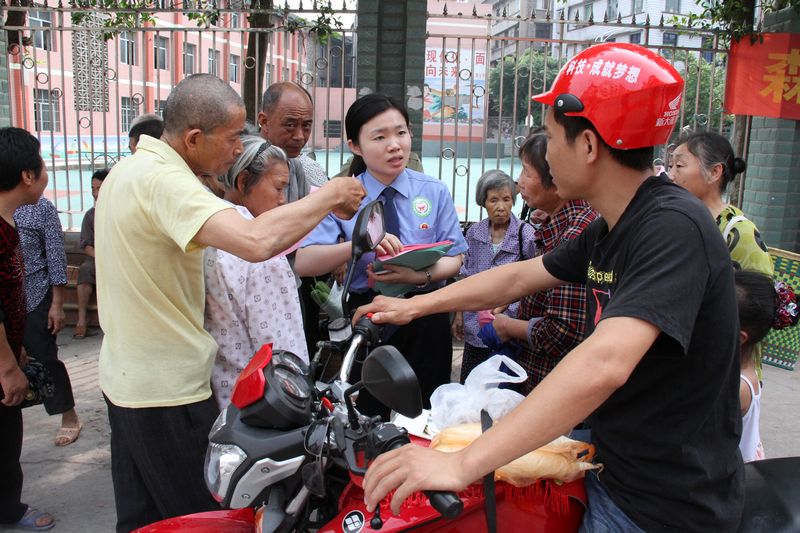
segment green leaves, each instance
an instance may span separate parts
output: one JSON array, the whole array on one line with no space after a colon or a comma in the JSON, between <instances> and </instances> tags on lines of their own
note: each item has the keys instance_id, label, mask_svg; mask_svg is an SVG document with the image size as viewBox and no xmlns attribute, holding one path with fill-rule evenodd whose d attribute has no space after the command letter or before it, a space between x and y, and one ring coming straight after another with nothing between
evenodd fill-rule
<instances>
[{"instance_id":1,"label":"green leaves","mask_svg":"<svg viewBox=\"0 0 800 533\"><path fill-rule=\"evenodd\" d=\"M343 28L341 21L336 17L337 13L329 2L325 4L315 2L316 19L310 20L297 16L292 16L288 7L274 9L272 0L248 0L244 2L231 2L227 9L220 9L218 2L214 0L178 0L177 4L172 0L70 0L70 6L74 9L71 15L73 24L77 26L91 25L94 21L89 19L99 14L107 31L103 32L103 38L107 41L124 31L141 27L145 23L156 24L155 13L163 12L167 13L182 12L187 19L196 23L198 27L208 27L219 24L222 14L238 11L245 13L252 28L273 28L272 21L273 17L287 21L283 26L278 27L273 31L287 31L291 33L303 31L316 35L319 42L324 45L330 37Z\"/></svg>"},{"instance_id":2,"label":"green leaves","mask_svg":"<svg viewBox=\"0 0 800 533\"><path fill-rule=\"evenodd\" d=\"M490 113L495 116L501 115L505 119L510 119L514 116L516 103L516 124L522 124L530 112L533 118L533 124L542 124L541 105L531 102L531 96L538 94L549 88L560 70L560 66L556 58L548 57L546 51L539 51L529 48L519 56L509 56L490 69L489 76L488 89ZM517 79L515 86L515 75Z\"/></svg>"}]
</instances>

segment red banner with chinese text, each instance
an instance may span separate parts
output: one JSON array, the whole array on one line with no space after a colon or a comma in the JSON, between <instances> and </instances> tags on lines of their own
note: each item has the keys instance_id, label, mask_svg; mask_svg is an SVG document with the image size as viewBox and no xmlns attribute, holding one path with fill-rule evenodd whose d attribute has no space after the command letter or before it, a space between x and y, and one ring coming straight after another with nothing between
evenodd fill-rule
<instances>
[{"instance_id":1,"label":"red banner with chinese text","mask_svg":"<svg viewBox=\"0 0 800 533\"><path fill-rule=\"evenodd\" d=\"M748 38L732 43L729 56L725 96L724 110L728 113L800 120L800 33L765 33L763 42L751 43Z\"/></svg>"}]
</instances>

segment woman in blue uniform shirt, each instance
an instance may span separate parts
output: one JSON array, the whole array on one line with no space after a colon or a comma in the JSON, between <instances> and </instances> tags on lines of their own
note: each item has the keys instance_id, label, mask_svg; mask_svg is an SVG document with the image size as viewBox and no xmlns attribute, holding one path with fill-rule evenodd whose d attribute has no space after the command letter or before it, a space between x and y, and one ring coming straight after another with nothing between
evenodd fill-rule
<instances>
[{"instance_id":1,"label":"woman in blue uniform shirt","mask_svg":"<svg viewBox=\"0 0 800 533\"><path fill-rule=\"evenodd\" d=\"M375 255L369 253L357 263L351 287L350 305L352 309L369 302L376 294L369 288L374 282L410 284L417 287L409 295L431 291L443 286L445 281L458 273L467 247L450 193L445 184L434 178L406 168L411 148L411 136L408 113L398 101L385 95L370 94L356 100L346 113L345 124L348 145L354 156L349 172L363 182L367 194L361 206L380 198L384 203L388 237L384 242L398 252L404 244L434 243L445 240L454 241L451 249L432 266L422 271L386 265L387 272L376 275L369 266ZM418 319L393 331L384 331L385 342L399 348L417 374L426 406L435 387L450 381L452 346L448 313ZM351 237L356 218L343 221L330 213L307 238L297 256L296 269L304 275L323 275L349 259ZM359 410L366 414L387 416L388 411L363 390L358 399Z\"/></svg>"}]
</instances>

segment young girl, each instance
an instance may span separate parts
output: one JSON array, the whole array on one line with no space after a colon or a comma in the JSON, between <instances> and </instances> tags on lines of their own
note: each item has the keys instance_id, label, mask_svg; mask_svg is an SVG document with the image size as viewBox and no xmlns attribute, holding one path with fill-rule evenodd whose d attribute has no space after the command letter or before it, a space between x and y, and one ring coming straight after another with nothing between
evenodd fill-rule
<instances>
[{"instance_id":1,"label":"young girl","mask_svg":"<svg viewBox=\"0 0 800 533\"><path fill-rule=\"evenodd\" d=\"M447 254L426 270L420 271L386 265L386 272L375 275L369 266L375 254L366 254L355 267L349 303L351 309L370 302L375 294L370 288L376 281L417 286L412 294L432 291L442 286L445 280L458 274L467 247L450 193L446 185L437 179L406 168L411 150L411 136L408 113L401 103L386 95L370 94L355 101L346 113L345 126L349 149L355 154L349 172L362 182L368 193L361 206L379 198L384 202L387 239L395 252L402 249L402 244L421 244L450 240L454 243ZM399 349L413 368L420 383L424 404L429 405L430 396L435 388L450 381L452 354L449 314L442 313L418 319L393 331L388 327L384 332L384 341ZM342 220L331 214L310 234L297 254L295 268L300 275L324 275L350 258L352 232L357 215L350 220ZM359 409L366 414L388 415L388 411L365 392L361 391L358 400Z\"/></svg>"},{"instance_id":2,"label":"young girl","mask_svg":"<svg viewBox=\"0 0 800 533\"><path fill-rule=\"evenodd\" d=\"M740 446L740 451L745 462L764 459L765 455L761 444L759 428L760 404L762 388L756 373L755 363L752 353L754 346L764 338L771 328L782 329L796 324L798 319L798 310L794 293L791 288L781 282L775 282L769 277L756 271L737 271L735 275L740 325L741 365L740 398L743 425Z\"/></svg>"}]
</instances>

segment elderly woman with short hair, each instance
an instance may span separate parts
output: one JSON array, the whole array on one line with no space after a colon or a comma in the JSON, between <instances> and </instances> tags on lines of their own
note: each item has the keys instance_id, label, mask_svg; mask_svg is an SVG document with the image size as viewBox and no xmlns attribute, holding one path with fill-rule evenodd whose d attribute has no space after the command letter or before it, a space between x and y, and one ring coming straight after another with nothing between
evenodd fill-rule
<instances>
[{"instance_id":1,"label":"elderly woman with short hair","mask_svg":"<svg viewBox=\"0 0 800 533\"><path fill-rule=\"evenodd\" d=\"M469 228L466 234L466 239L469 247L459 274L463 278L494 267L524 259L529 259L535 256L534 232L532 226L521 221L511 212L516 198L516 184L508 174L499 170L490 170L483 174L477 183L476 203L487 211L487 217ZM471 370L490 356L490 351L478 337L480 326L476 312L458 312L455 317L453 325L453 335L464 342L464 350L460 378L462 384ZM503 312L515 318L519 303L513 303Z\"/></svg>"},{"instance_id":2,"label":"elderly woman with short hair","mask_svg":"<svg viewBox=\"0 0 800 533\"><path fill-rule=\"evenodd\" d=\"M235 380L253 356L264 344L273 343L273 350L283 349L293 353L308 361L301 311L294 273L286 257L281 255L259 263L250 263L227 252L210 247L205 250L204 268L206 287L205 329L217 340L218 348L211 379L212 390L221 409L229 404ZM243 136L243 152L225 176L221 178L225 191L224 199L236 205L236 209L246 218L253 218L286 202L286 188L289 182L289 167L285 152L258 136Z\"/></svg>"}]
</instances>

